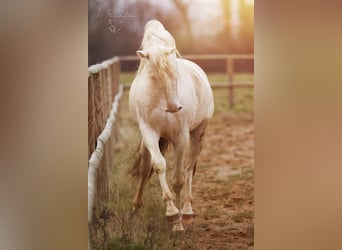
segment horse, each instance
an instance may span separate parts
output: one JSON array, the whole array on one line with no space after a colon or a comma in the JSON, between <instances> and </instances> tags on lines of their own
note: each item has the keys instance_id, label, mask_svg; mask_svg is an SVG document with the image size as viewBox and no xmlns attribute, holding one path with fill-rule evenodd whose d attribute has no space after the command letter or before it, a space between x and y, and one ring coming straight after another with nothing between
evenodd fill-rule
<instances>
[{"instance_id":1,"label":"horse","mask_svg":"<svg viewBox=\"0 0 342 250\"><path fill-rule=\"evenodd\" d=\"M173 231L180 231L184 230L183 224L189 224L193 222L194 214L192 207L192 178L195 173L197 160L202 147L202 138L206 127L214 111L214 102L212 90L205 72L196 64L180 57L175 45L175 40L159 21L153 20L146 24L141 49L136 52L140 59L140 65L129 92L129 109L132 116L138 125L141 135L141 140L137 158L131 169L131 175L139 177L138 190L133 200L134 212L142 206L143 189L148 179L154 171L158 175L163 199L166 204L166 217L173 226ZM171 191L166 179L166 162L164 155L169 144L173 146L174 152L174 170L172 178L172 187L175 197ZM181 192L183 188L183 205L181 211Z\"/></svg>"}]
</instances>

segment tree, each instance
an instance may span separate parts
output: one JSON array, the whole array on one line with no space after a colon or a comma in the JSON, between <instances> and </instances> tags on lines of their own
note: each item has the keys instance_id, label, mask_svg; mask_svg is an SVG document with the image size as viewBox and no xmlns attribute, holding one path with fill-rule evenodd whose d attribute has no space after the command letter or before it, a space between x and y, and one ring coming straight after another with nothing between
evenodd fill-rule
<instances>
[{"instance_id":1,"label":"tree","mask_svg":"<svg viewBox=\"0 0 342 250\"><path fill-rule=\"evenodd\" d=\"M191 21L189 17L189 8L190 2L186 2L183 0L172 0L173 3L176 8L177 9L182 21L180 26L178 27L182 27L184 24L185 30L183 30L183 35L180 37L184 37L185 42L180 39L183 49L182 48L183 51L188 53L193 45L193 34L191 26Z\"/></svg>"}]
</instances>

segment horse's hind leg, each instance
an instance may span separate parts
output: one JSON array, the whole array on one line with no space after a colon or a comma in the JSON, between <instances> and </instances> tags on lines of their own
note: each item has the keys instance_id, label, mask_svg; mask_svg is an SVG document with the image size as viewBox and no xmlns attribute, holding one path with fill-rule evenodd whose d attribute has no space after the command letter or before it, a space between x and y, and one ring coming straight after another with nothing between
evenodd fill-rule
<instances>
[{"instance_id":1,"label":"horse's hind leg","mask_svg":"<svg viewBox=\"0 0 342 250\"><path fill-rule=\"evenodd\" d=\"M139 170L140 174L139 179L138 188L137 192L133 201L133 204L135 208L134 211L137 211L142 205L142 199L143 191L147 181L153 172L153 168L151 166L151 159L149 151L143 143L141 143L140 150L140 155ZM159 141L159 148L162 154L164 155L166 151L168 144L167 140L163 138L162 137Z\"/></svg>"},{"instance_id":2,"label":"horse's hind leg","mask_svg":"<svg viewBox=\"0 0 342 250\"><path fill-rule=\"evenodd\" d=\"M204 134L204 131L209 121L204 121L190 133L190 150L189 161L185 168L185 174L184 197L184 202L182 210L183 220L183 224L191 224L193 221L194 213L191 205L193 197L192 196L192 178L195 173L196 168L197 160L202 148L202 138Z\"/></svg>"},{"instance_id":3,"label":"horse's hind leg","mask_svg":"<svg viewBox=\"0 0 342 250\"><path fill-rule=\"evenodd\" d=\"M149 173L151 170L151 159L150 154L146 147L143 143L141 143L140 150L140 156L139 170L140 174L139 178L138 189L136 194L133 200L134 210L135 213L142 205L142 197L144 188L148 178Z\"/></svg>"}]
</instances>

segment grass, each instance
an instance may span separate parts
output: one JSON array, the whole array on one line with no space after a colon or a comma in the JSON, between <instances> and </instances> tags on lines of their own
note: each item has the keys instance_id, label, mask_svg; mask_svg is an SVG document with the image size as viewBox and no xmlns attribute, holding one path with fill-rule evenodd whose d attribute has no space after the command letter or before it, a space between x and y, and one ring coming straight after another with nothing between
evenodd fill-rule
<instances>
[{"instance_id":1,"label":"grass","mask_svg":"<svg viewBox=\"0 0 342 250\"><path fill-rule=\"evenodd\" d=\"M136 73L134 72L121 72L120 75L120 80L119 78L120 83L124 84L125 86L129 86L133 81Z\"/></svg>"},{"instance_id":2,"label":"grass","mask_svg":"<svg viewBox=\"0 0 342 250\"><path fill-rule=\"evenodd\" d=\"M207 74L210 82L223 82L228 81L228 77L227 74L223 73L209 73ZM130 85L134 79L136 73L134 72L121 72L120 77L120 82L124 84ZM254 75L250 73L235 73L234 78L234 79L236 82L247 81L253 81L254 79Z\"/></svg>"},{"instance_id":3,"label":"grass","mask_svg":"<svg viewBox=\"0 0 342 250\"><path fill-rule=\"evenodd\" d=\"M254 177L254 169L247 167L242 167L241 170L240 174L235 175L231 176L230 180L243 181L244 181L248 182L253 181Z\"/></svg>"},{"instance_id":4,"label":"grass","mask_svg":"<svg viewBox=\"0 0 342 250\"><path fill-rule=\"evenodd\" d=\"M209 220L217 217L220 213L220 211L216 208L209 207L209 208L205 210L204 215L203 213L204 220Z\"/></svg>"},{"instance_id":5,"label":"grass","mask_svg":"<svg viewBox=\"0 0 342 250\"><path fill-rule=\"evenodd\" d=\"M253 217L253 211L251 210L247 210L245 211L240 211L236 213L233 215L232 216L233 221L238 223L242 222L246 219L249 219Z\"/></svg>"},{"instance_id":6,"label":"grass","mask_svg":"<svg viewBox=\"0 0 342 250\"><path fill-rule=\"evenodd\" d=\"M207 74L210 82L224 82L228 81L228 75L225 73L209 73ZM236 73L235 72L233 81L239 82L244 81L242 82L249 81L253 81L254 79L254 75L250 73Z\"/></svg>"}]
</instances>

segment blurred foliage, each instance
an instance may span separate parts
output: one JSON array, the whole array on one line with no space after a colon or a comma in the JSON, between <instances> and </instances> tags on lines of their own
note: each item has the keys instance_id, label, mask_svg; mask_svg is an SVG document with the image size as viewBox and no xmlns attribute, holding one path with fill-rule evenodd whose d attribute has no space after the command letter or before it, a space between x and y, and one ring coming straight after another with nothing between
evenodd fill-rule
<instances>
[{"instance_id":1,"label":"blurred foliage","mask_svg":"<svg viewBox=\"0 0 342 250\"><path fill-rule=\"evenodd\" d=\"M215 26L218 31L214 34L197 33L195 28L199 25L190 13L196 12L197 15L202 15L202 10L205 9L210 3L200 5L186 0L167 0L163 1L141 0L130 0L126 1L122 0L110 1L88 0L89 10L88 16L89 28L89 53L88 64L91 65L102 61L115 55L129 55L134 54L139 47L142 39L145 23L152 19L156 19L162 22L166 28L176 39L177 47L182 54L237 53L254 53L254 4L248 4L243 0L239 0L240 6L239 10L240 22L239 30L237 38L232 36L231 27L231 0L219 0L217 7L217 15L215 18L209 17L205 20L205 29ZM218 71L225 70L224 62L210 63ZM132 70L136 65L124 65L124 68ZM245 63L237 62L238 66ZM196 8L203 8L197 11Z\"/></svg>"}]
</instances>

